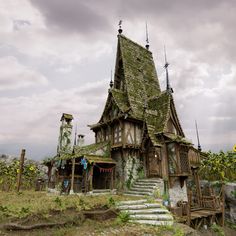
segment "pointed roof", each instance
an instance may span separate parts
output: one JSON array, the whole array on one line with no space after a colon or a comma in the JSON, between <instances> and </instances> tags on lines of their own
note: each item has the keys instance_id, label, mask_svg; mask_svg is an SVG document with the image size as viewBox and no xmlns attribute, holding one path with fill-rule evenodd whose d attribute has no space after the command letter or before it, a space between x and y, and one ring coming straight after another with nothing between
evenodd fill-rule
<instances>
[{"instance_id":1,"label":"pointed roof","mask_svg":"<svg viewBox=\"0 0 236 236\"><path fill-rule=\"evenodd\" d=\"M137 119L145 122L149 136L154 145L161 145L157 135L167 133L167 124L170 118L171 118L178 131L175 138L172 134L171 139L180 140L182 136L184 140L184 134L177 115L172 94L168 91L161 92L152 54L150 51L127 38L123 35L119 33L118 39L114 85L113 87L109 89L109 93L103 113L103 114L98 124L91 126L91 128L99 126L104 122L102 118L105 112L107 112L110 107L111 103L116 105L123 114L126 113L129 117ZM118 86L122 82L123 86Z\"/></svg>"},{"instance_id":2,"label":"pointed roof","mask_svg":"<svg viewBox=\"0 0 236 236\"><path fill-rule=\"evenodd\" d=\"M136 118L143 119L143 107L146 100L151 97L156 96L160 94L160 88L158 79L152 55L152 53L145 48L141 46L129 39L122 35L118 35L118 41L116 71L117 72L119 64L118 61L121 60L123 68L125 87L126 93L131 110L131 115Z\"/></svg>"}]
</instances>

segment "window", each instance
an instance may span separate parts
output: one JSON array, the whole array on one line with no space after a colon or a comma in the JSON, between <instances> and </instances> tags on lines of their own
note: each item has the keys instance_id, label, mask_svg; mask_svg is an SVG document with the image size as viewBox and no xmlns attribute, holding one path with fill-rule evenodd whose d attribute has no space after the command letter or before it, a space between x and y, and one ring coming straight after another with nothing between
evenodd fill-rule
<instances>
[{"instance_id":1,"label":"window","mask_svg":"<svg viewBox=\"0 0 236 236\"><path fill-rule=\"evenodd\" d=\"M174 174L177 173L177 163L176 148L174 143L171 143L167 145L168 152L169 164L169 172L170 174Z\"/></svg>"},{"instance_id":2,"label":"window","mask_svg":"<svg viewBox=\"0 0 236 236\"><path fill-rule=\"evenodd\" d=\"M118 125L118 124L114 126L114 145L116 143L120 143L122 140L122 133L120 125Z\"/></svg>"}]
</instances>

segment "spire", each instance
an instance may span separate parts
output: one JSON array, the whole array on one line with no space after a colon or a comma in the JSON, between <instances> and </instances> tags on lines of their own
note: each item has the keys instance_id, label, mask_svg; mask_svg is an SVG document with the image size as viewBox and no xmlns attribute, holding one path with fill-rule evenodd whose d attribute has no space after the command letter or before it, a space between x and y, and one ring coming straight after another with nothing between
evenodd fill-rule
<instances>
[{"instance_id":1,"label":"spire","mask_svg":"<svg viewBox=\"0 0 236 236\"><path fill-rule=\"evenodd\" d=\"M198 128L196 120L195 119L195 124L197 137L198 145L198 150L201 151L202 150L201 147L199 137Z\"/></svg>"},{"instance_id":2,"label":"spire","mask_svg":"<svg viewBox=\"0 0 236 236\"><path fill-rule=\"evenodd\" d=\"M147 21L146 23L146 45L145 46L148 51L149 49L149 45L150 47L149 42L148 30Z\"/></svg>"},{"instance_id":3,"label":"spire","mask_svg":"<svg viewBox=\"0 0 236 236\"><path fill-rule=\"evenodd\" d=\"M111 77L110 84L110 88L112 88L114 83L113 84L112 75L112 69L111 72Z\"/></svg>"},{"instance_id":4,"label":"spire","mask_svg":"<svg viewBox=\"0 0 236 236\"><path fill-rule=\"evenodd\" d=\"M73 151L73 155L75 151L75 147L77 144L77 139L76 141L77 137L77 125L76 123L75 132L74 143L72 153Z\"/></svg>"},{"instance_id":5,"label":"spire","mask_svg":"<svg viewBox=\"0 0 236 236\"><path fill-rule=\"evenodd\" d=\"M77 125L76 123L75 131L74 144L75 147L77 144L77 139L76 141L77 137Z\"/></svg>"},{"instance_id":6,"label":"spire","mask_svg":"<svg viewBox=\"0 0 236 236\"><path fill-rule=\"evenodd\" d=\"M166 49L164 45L164 53L165 59L165 63L164 67L166 71L166 88L167 92L172 93L173 93L173 89L171 88L169 80L168 69L169 63L167 62Z\"/></svg>"},{"instance_id":7,"label":"spire","mask_svg":"<svg viewBox=\"0 0 236 236\"><path fill-rule=\"evenodd\" d=\"M123 32L122 27L122 20L120 20L118 25L119 25L118 33L121 34Z\"/></svg>"}]
</instances>

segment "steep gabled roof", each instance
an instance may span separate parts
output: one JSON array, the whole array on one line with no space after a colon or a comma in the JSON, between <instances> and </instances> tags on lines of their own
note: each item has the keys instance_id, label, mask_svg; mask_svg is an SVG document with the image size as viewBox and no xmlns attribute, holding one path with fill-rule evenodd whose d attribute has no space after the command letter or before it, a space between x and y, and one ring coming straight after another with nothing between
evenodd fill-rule
<instances>
[{"instance_id":1,"label":"steep gabled roof","mask_svg":"<svg viewBox=\"0 0 236 236\"><path fill-rule=\"evenodd\" d=\"M182 140L184 143L184 134L178 118L174 103L174 101L172 95L167 91L163 91L159 96L152 98L148 100L148 104L145 116L146 125L149 136L151 139L154 145L159 145L159 142L157 136L158 134L162 134L166 133L167 125L169 119L172 118L178 130L178 134L167 134L168 138L170 138L170 137L174 140L178 140L178 141Z\"/></svg>"},{"instance_id":2,"label":"steep gabled roof","mask_svg":"<svg viewBox=\"0 0 236 236\"><path fill-rule=\"evenodd\" d=\"M146 100L151 97L156 96L160 94L160 88L156 71L152 55L152 53L145 48L141 46L122 35L118 35L118 44L116 68L117 73L119 65L118 61L121 60L123 68L125 86L125 90L128 101L130 105L131 111L132 116L139 119L143 119L143 107ZM115 78L115 84L117 79Z\"/></svg>"},{"instance_id":3,"label":"steep gabled roof","mask_svg":"<svg viewBox=\"0 0 236 236\"><path fill-rule=\"evenodd\" d=\"M114 106L117 106L122 113L127 113L129 117L144 121L146 124L148 134L154 145L160 145L160 141L157 137L158 134L162 134L167 132L167 124L170 118L178 131L177 136L184 137L184 135L176 111L172 94L167 91L161 92L152 54L150 51L122 35L118 35L118 39L114 85L109 91L108 97L106 103L102 116L98 124L93 126L96 127L103 123L103 117L111 107L111 101Z\"/></svg>"}]
</instances>

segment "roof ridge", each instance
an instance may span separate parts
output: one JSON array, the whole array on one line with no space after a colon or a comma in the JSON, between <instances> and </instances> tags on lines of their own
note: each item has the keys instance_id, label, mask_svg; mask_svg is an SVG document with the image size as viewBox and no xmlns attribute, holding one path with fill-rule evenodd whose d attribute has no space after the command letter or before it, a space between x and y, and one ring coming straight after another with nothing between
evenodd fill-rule
<instances>
[{"instance_id":1,"label":"roof ridge","mask_svg":"<svg viewBox=\"0 0 236 236\"><path fill-rule=\"evenodd\" d=\"M129 41L137 46L138 46L144 50L146 51L144 52L150 52L148 53L152 54L152 52L146 49L145 46L143 46L134 41L130 39L124 35L123 34L119 34L118 37L119 38L120 37L125 39Z\"/></svg>"}]
</instances>

